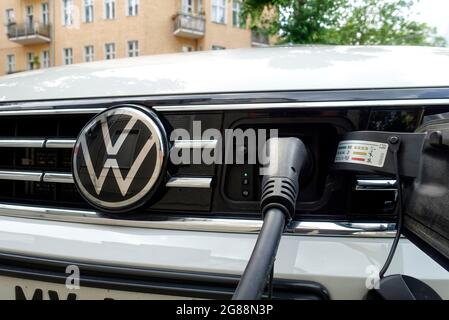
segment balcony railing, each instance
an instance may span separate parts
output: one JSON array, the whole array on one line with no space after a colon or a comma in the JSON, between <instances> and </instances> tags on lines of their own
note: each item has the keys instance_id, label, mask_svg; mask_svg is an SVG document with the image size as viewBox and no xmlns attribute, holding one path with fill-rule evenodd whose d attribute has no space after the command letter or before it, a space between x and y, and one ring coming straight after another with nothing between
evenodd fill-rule
<instances>
[{"instance_id":1,"label":"balcony railing","mask_svg":"<svg viewBox=\"0 0 449 320\"><path fill-rule=\"evenodd\" d=\"M38 23L28 24L29 23L19 24L14 23L7 26L7 35L10 40L22 44L34 44L45 43L50 42L50 26Z\"/></svg>"},{"instance_id":2,"label":"balcony railing","mask_svg":"<svg viewBox=\"0 0 449 320\"><path fill-rule=\"evenodd\" d=\"M256 47L260 47L269 46L270 42L269 41L269 36L257 30L253 30L255 29L251 30L251 39L252 45Z\"/></svg>"},{"instance_id":3,"label":"balcony railing","mask_svg":"<svg viewBox=\"0 0 449 320\"><path fill-rule=\"evenodd\" d=\"M199 38L204 36L205 32L205 19L203 16L199 16L185 13L179 13L174 16L174 35L176 36L190 38Z\"/></svg>"}]
</instances>

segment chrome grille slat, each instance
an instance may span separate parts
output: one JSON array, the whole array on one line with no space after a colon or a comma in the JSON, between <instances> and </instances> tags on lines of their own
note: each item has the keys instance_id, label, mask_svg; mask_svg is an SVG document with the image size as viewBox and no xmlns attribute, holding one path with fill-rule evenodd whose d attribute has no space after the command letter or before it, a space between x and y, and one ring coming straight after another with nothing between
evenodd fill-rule
<instances>
[{"instance_id":1,"label":"chrome grille slat","mask_svg":"<svg viewBox=\"0 0 449 320\"><path fill-rule=\"evenodd\" d=\"M42 182L65 183L73 183L73 177L71 173L63 173L51 172L37 171L15 170L0 170L0 180L24 181L35 182Z\"/></svg>"},{"instance_id":2,"label":"chrome grille slat","mask_svg":"<svg viewBox=\"0 0 449 320\"><path fill-rule=\"evenodd\" d=\"M73 176L71 173L62 173L44 172L43 175L42 181L44 182L51 183L64 183L68 184L70 183L74 183Z\"/></svg>"},{"instance_id":3,"label":"chrome grille slat","mask_svg":"<svg viewBox=\"0 0 449 320\"><path fill-rule=\"evenodd\" d=\"M175 140L174 143L173 148L178 149L212 149L216 148L218 141L216 140Z\"/></svg>"},{"instance_id":4,"label":"chrome grille slat","mask_svg":"<svg viewBox=\"0 0 449 320\"><path fill-rule=\"evenodd\" d=\"M73 184L74 182L72 173L65 173L42 171L11 170L0 171L0 180L28 181L33 182L62 183ZM172 188L210 188L212 183L213 177L178 177L174 176L166 184L167 187Z\"/></svg>"},{"instance_id":5,"label":"chrome grille slat","mask_svg":"<svg viewBox=\"0 0 449 320\"><path fill-rule=\"evenodd\" d=\"M397 184L396 180L390 179L358 179L356 183L356 187L355 190L360 191L366 191L364 190L373 191L377 190L382 191L393 191L397 190Z\"/></svg>"},{"instance_id":6,"label":"chrome grille slat","mask_svg":"<svg viewBox=\"0 0 449 320\"><path fill-rule=\"evenodd\" d=\"M7 170L3 170L1 171L0 172L0 180L6 180L23 181L27 181L40 182L42 178L43 174L43 172L37 171L25 171Z\"/></svg>"},{"instance_id":7,"label":"chrome grille slat","mask_svg":"<svg viewBox=\"0 0 449 320\"><path fill-rule=\"evenodd\" d=\"M73 148L76 143L76 139L64 139L42 138L29 139L25 138L0 138L0 147L27 148L47 148L51 149L64 148ZM218 141L216 140L175 140L172 148L179 149L212 149L216 148Z\"/></svg>"},{"instance_id":8,"label":"chrome grille slat","mask_svg":"<svg viewBox=\"0 0 449 320\"><path fill-rule=\"evenodd\" d=\"M43 148L45 144L45 139L18 139L10 138L12 139L6 138L0 138L0 147L15 148L15 147L20 148Z\"/></svg>"},{"instance_id":9,"label":"chrome grille slat","mask_svg":"<svg viewBox=\"0 0 449 320\"><path fill-rule=\"evenodd\" d=\"M73 148L76 142L76 139L58 139L36 138L32 139L24 138L0 138L0 148L4 147L11 148Z\"/></svg>"},{"instance_id":10,"label":"chrome grille slat","mask_svg":"<svg viewBox=\"0 0 449 320\"><path fill-rule=\"evenodd\" d=\"M172 188L210 188L212 183L212 177L173 177L167 182L166 186Z\"/></svg>"},{"instance_id":11,"label":"chrome grille slat","mask_svg":"<svg viewBox=\"0 0 449 320\"><path fill-rule=\"evenodd\" d=\"M50 148L48 149L57 148L65 148L70 149L68 148L73 148L76 142L76 139L47 139L45 143L45 148Z\"/></svg>"}]
</instances>

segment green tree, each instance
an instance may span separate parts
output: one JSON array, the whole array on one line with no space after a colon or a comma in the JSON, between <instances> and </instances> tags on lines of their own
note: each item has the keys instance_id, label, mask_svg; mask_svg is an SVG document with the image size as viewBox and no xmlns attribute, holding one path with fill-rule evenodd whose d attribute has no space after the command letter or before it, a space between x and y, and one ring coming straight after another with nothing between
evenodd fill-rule
<instances>
[{"instance_id":1,"label":"green tree","mask_svg":"<svg viewBox=\"0 0 449 320\"><path fill-rule=\"evenodd\" d=\"M280 43L305 44L344 44L353 45L357 44L378 45L420 45L445 46L446 42L444 38L437 35L437 30L424 23L414 21L411 16L411 9L416 1L410 0L277 0L244 0L243 14L250 17L252 27L256 27L271 35L278 35Z\"/></svg>"}]
</instances>

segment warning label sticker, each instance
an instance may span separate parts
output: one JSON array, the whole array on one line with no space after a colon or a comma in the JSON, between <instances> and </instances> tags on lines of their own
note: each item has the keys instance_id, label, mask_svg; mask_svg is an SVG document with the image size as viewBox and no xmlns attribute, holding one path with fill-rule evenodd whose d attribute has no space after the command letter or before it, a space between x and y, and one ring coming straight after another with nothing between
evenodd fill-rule
<instances>
[{"instance_id":1,"label":"warning label sticker","mask_svg":"<svg viewBox=\"0 0 449 320\"><path fill-rule=\"evenodd\" d=\"M348 140L346 141L341 141L339 144L335 160L335 163L354 163L364 165L379 167L383 167L386 157L388 149L388 144L370 141Z\"/></svg>"}]
</instances>

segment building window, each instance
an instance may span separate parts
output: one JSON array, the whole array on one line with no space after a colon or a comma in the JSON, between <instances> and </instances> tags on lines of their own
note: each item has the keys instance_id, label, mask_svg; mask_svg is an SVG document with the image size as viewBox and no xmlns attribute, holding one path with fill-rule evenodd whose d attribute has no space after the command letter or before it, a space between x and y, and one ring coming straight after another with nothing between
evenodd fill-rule
<instances>
[{"instance_id":1,"label":"building window","mask_svg":"<svg viewBox=\"0 0 449 320\"><path fill-rule=\"evenodd\" d=\"M15 59L15 55L11 54L7 55L7 65L6 67L7 73L12 73L16 71Z\"/></svg>"},{"instance_id":2,"label":"building window","mask_svg":"<svg viewBox=\"0 0 449 320\"><path fill-rule=\"evenodd\" d=\"M131 57L135 57L139 56L139 42L137 41L128 41L128 56Z\"/></svg>"},{"instance_id":3,"label":"building window","mask_svg":"<svg viewBox=\"0 0 449 320\"><path fill-rule=\"evenodd\" d=\"M31 53L27 53L27 69L29 70L33 70L34 68L34 53L30 52Z\"/></svg>"},{"instance_id":4,"label":"building window","mask_svg":"<svg viewBox=\"0 0 449 320\"><path fill-rule=\"evenodd\" d=\"M105 19L111 20L116 18L115 17L116 1L114 0L105 0L105 5L104 9L105 15Z\"/></svg>"},{"instance_id":5,"label":"building window","mask_svg":"<svg viewBox=\"0 0 449 320\"><path fill-rule=\"evenodd\" d=\"M84 22L87 23L92 23L94 19L94 5L93 0L84 0L84 11L83 9L84 15Z\"/></svg>"},{"instance_id":6,"label":"building window","mask_svg":"<svg viewBox=\"0 0 449 320\"><path fill-rule=\"evenodd\" d=\"M107 43L105 46L105 59L108 60L115 59L116 55L116 52L115 43Z\"/></svg>"},{"instance_id":7,"label":"building window","mask_svg":"<svg viewBox=\"0 0 449 320\"><path fill-rule=\"evenodd\" d=\"M41 4L41 8L42 14L41 21L43 25L48 25L49 23L49 7L48 3L43 3Z\"/></svg>"},{"instance_id":8,"label":"building window","mask_svg":"<svg viewBox=\"0 0 449 320\"><path fill-rule=\"evenodd\" d=\"M6 24L9 25L15 22L15 16L14 9L8 9L5 11L6 15Z\"/></svg>"},{"instance_id":9,"label":"building window","mask_svg":"<svg viewBox=\"0 0 449 320\"><path fill-rule=\"evenodd\" d=\"M64 64L67 65L73 64L73 49L71 48L64 48L63 50Z\"/></svg>"},{"instance_id":10,"label":"building window","mask_svg":"<svg viewBox=\"0 0 449 320\"><path fill-rule=\"evenodd\" d=\"M136 16L138 15L139 5L139 0L128 0L127 13L128 16Z\"/></svg>"},{"instance_id":11,"label":"building window","mask_svg":"<svg viewBox=\"0 0 449 320\"><path fill-rule=\"evenodd\" d=\"M26 7L26 26L29 30L33 30L34 28L34 21L33 6L31 5Z\"/></svg>"},{"instance_id":12,"label":"building window","mask_svg":"<svg viewBox=\"0 0 449 320\"><path fill-rule=\"evenodd\" d=\"M212 50L225 50L226 48L222 46L216 45L212 45Z\"/></svg>"},{"instance_id":13,"label":"building window","mask_svg":"<svg viewBox=\"0 0 449 320\"><path fill-rule=\"evenodd\" d=\"M197 10L199 15L203 15L205 14L203 5L203 1L202 0L198 0L197 5L198 3L198 10Z\"/></svg>"},{"instance_id":14,"label":"building window","mask_svg":"<svg viewBox=\"0 0 449 320\"><path fill-rule=\"evenodd\" d=\"M50 66L50 58L49 51L47 50L43 51L42 52L42 68L49 68Z\"/></svg>"},{"instance_id":15,"label":"building window","mask_svg":"<svg viewBox=\"0 0 449 320\"><path fill-rule=\"evenodd\" d=\"M61 0L63 1L62 12L63 18L62 16L63 25L65 26L69 26L73 24L73 0Z\"/></svg>"},{"instance_id":16,"label":"building window","mask_svg":"<svg viewBox=\"0 0 449 320\"><path fill-rule=\"evenodd\" d=\"M84 47L84 61L87 62L93 62L94 60L94 46L90 45Z\"/></svg>"},{"instance_id":17,"label":"building window","mask_svg":"<svg viewBox=\"0 0 449 320\"><path fill-rule=\"evenodd\" d=\"M240 27L238 28L244 27L244 23L241 18L241 7L242 3L241 0L233 0L232 12L233 24L234 27Z\"/></svg>"},{"instance_id":18,"label":"building window","mask_svg":"<svg viewBox=\"0 0 449 320\"><path fill-rule=\"evenodd\" d=\"M182 11L183 13L192 14L194 10L193 5L193 0L183 0L182 3Z\"/></svg>"},{"instance_id":19,"label":"building window","mask_svg":"<svg viewBox=\"0 0 449 320\"><path fill-rule=\"evenodd\" d=\"M212 20L213 22L225 24L226 22L226 0L212 0Z\"/></svg>"},{"instance_id":20,"label":"building window","mask_svg":"<svg viewBox=\"0 0 449 320\"><path fill-rule=\"evenodd\" d=\"M12 33L13 35L15 32L15 30L12 26L12 28L9 26L15 23L15 16L14 9L6 9L5 12L5 18L6 26L5 28L6 34Z\"/></svg>"}]
</instances>

